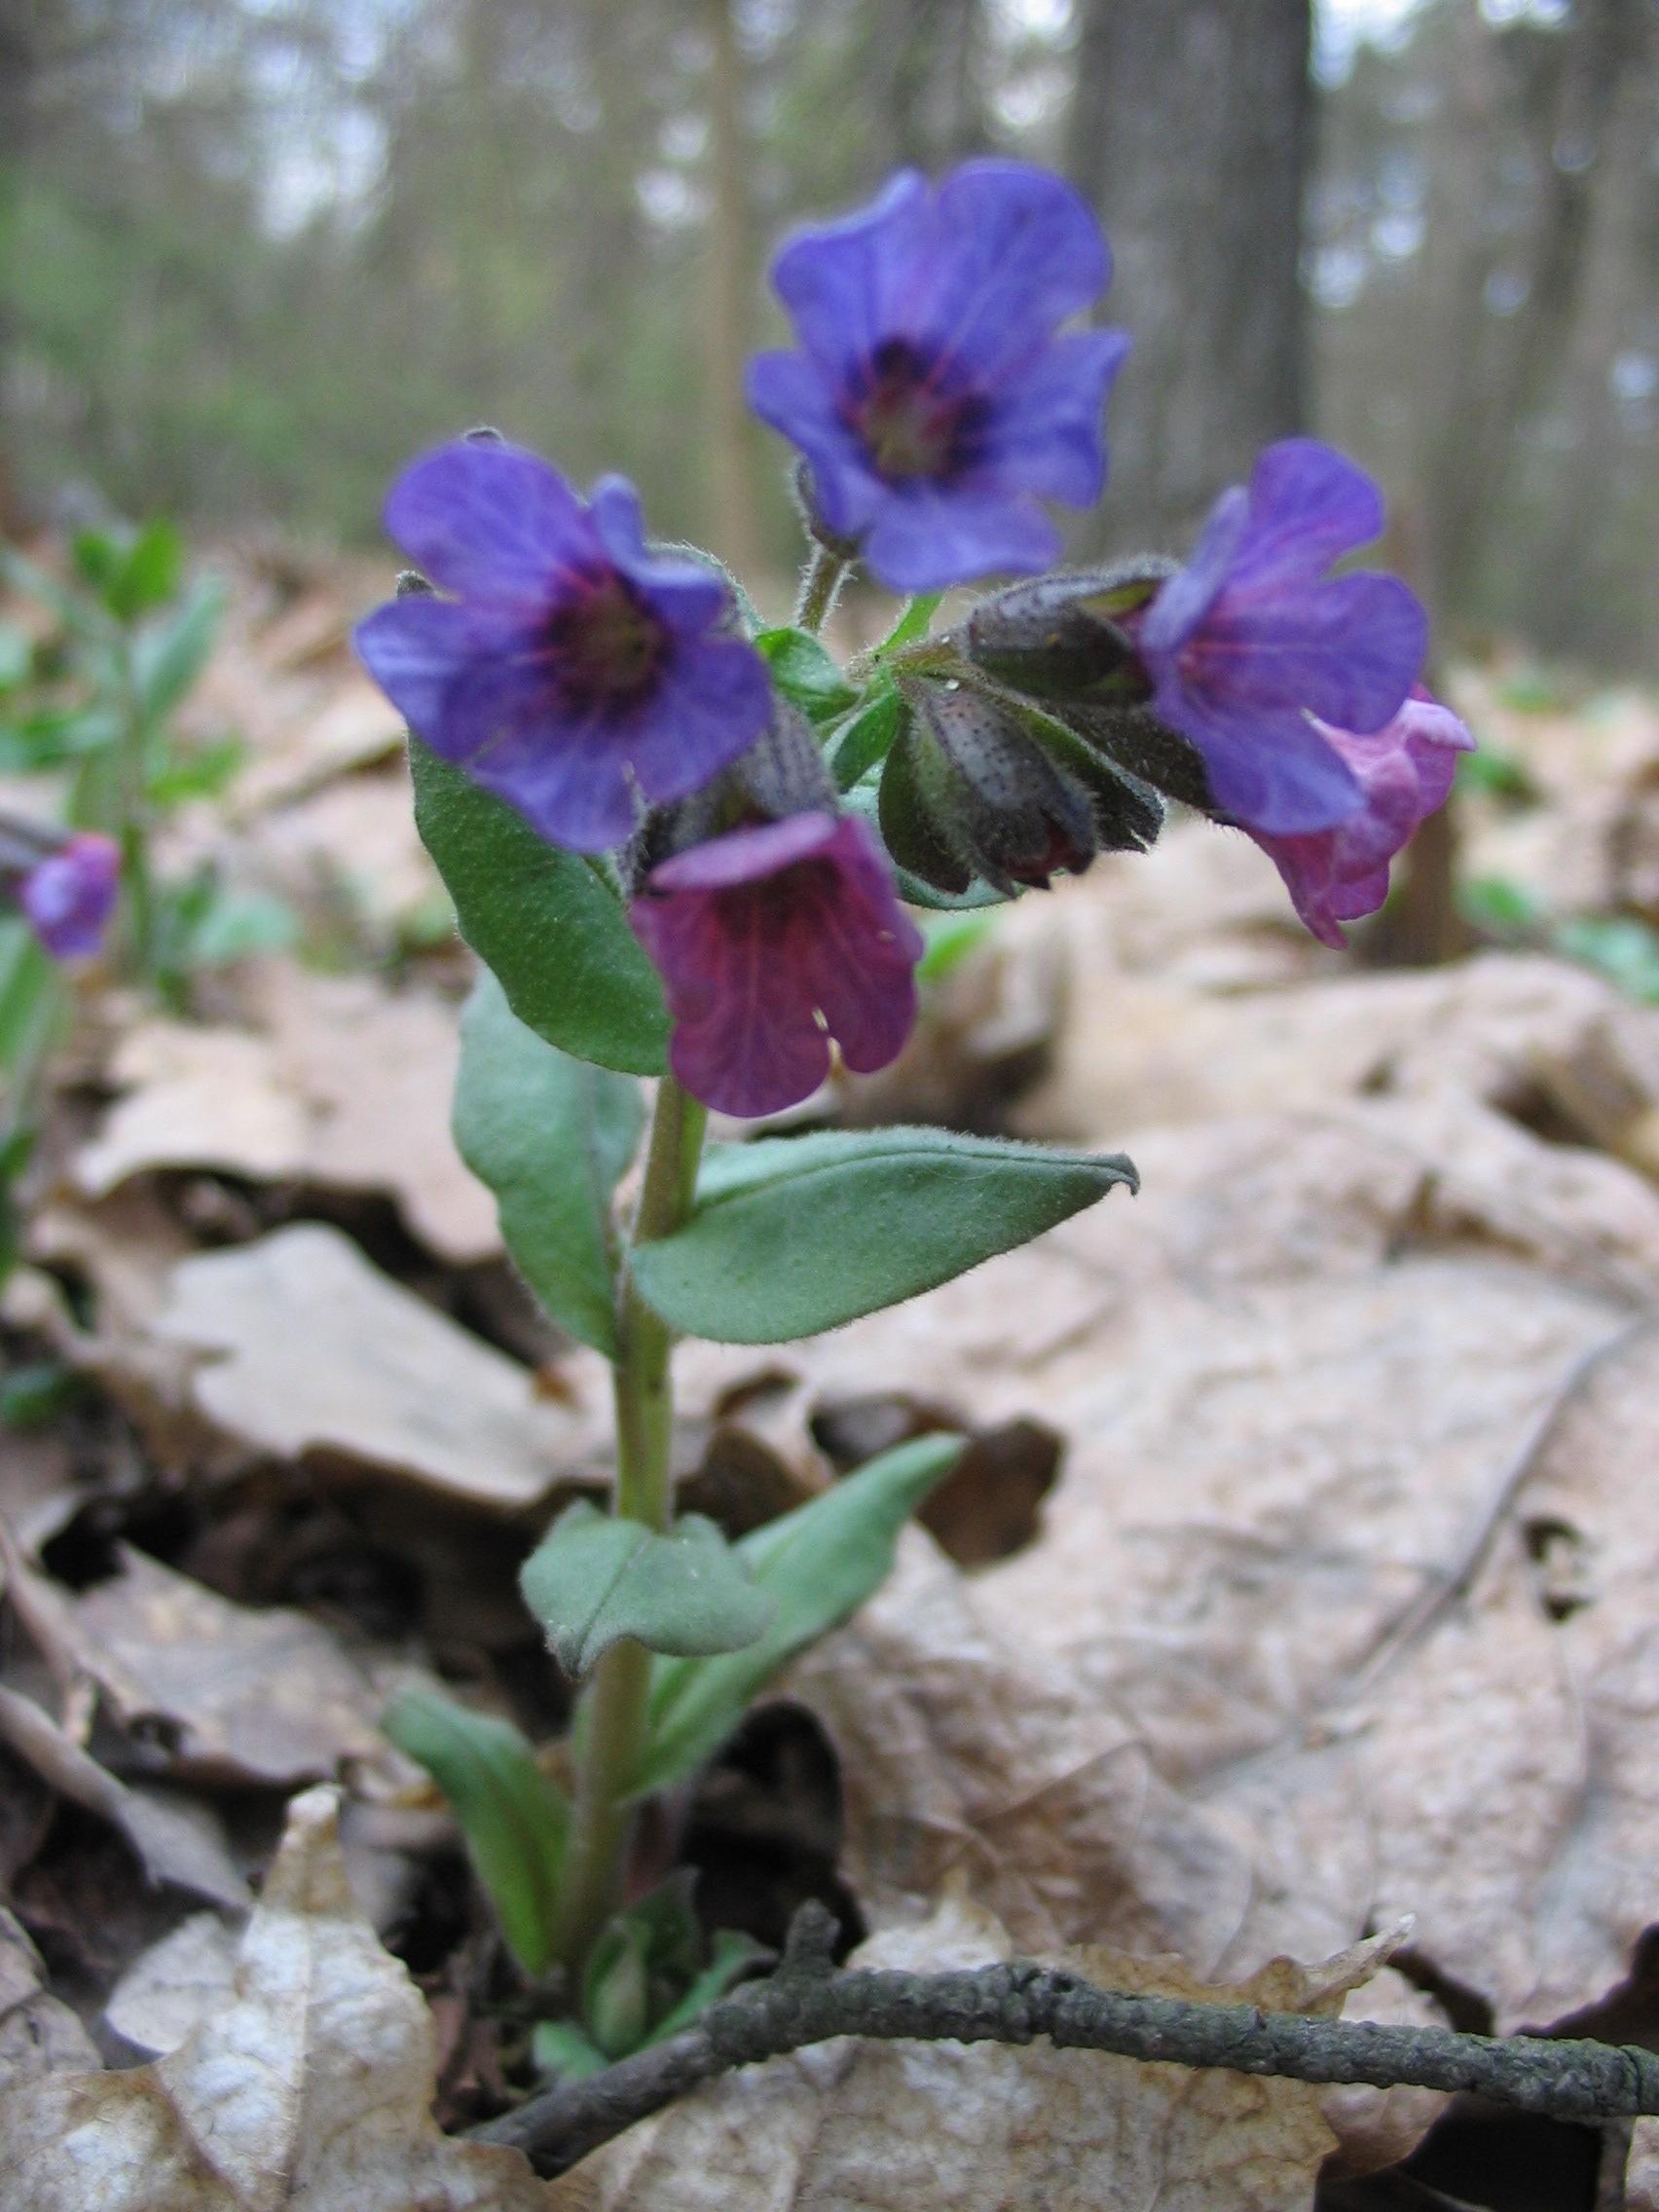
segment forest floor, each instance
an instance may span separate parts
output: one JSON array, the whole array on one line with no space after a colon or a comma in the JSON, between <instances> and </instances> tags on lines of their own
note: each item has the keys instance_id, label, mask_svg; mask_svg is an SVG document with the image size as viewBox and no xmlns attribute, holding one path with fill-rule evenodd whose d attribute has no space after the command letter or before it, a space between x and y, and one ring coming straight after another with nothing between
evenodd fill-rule
<instances>
[{"instance_id":1,"label":"forest floor","mask_svg":"<svg viewBox=\"0 0 1659 2212\"><path fill-rule=\"evenodd\" d=\"M1279 1990L1267 1966L1366 1950L1296 2001L1379 2018L1659 2040L1659 1974L1642 1937L1659 1909L1659 707L1632 691L1556 691L1502 655L1456 675L1455 698L1503 770L1460 800L1460 869L1489 940L1450 967L1385 971L1304 939L1263 856L1198 824L1000 917L931 993L915 1042L889 1075L813 1102L811 1117L929 1120L1129 1152L1143 1186L910 1306L785 1351L689 1346L681 1357L681 1498L747 1530L904 1436L948 1425L974 1438L880 1597L796 1665L699 1786L661 1809L709 1921L779 1945L794 1905L818 1895L876 1959L957 1963L1015 1951L1134 1975L1120 1956L1174 1955L1170 1985ZM1659 2142L1501 2115L1427 2092L1320 2091L1041 2050L824 2051L727 2079L554 2184L454 2135L527 2092L527 2008L439 1797L377 1725L397 1684L431 1678L551 1744L568 1701L514 1589L519 1561L562 1501L607 1491L608 1400L603 1364L547 1333L502 1258L492 1200L455 1157L447 1123L467 961L414 830L398 727L346 643L376 572L247 562L186 730L246 746L229 790L175 818L164 868L215 856L233 883L287 903L294 943L203 977L188 1019L87 982L36 1174L25 1254L0 1303L0 2081L69 2076L113 2162L152 2159L149 2196L88 2165L68 2205L379 2207L305 2132L374 2120L431 2206L1112 2207L1659 2206ZM168 2158L177 2118L213 2100L200 2025L233 2008L285 2089L247 2104L259 2191ZM307 2071L373 2098L300 2120Z\"/></svg>"}]
</instances>

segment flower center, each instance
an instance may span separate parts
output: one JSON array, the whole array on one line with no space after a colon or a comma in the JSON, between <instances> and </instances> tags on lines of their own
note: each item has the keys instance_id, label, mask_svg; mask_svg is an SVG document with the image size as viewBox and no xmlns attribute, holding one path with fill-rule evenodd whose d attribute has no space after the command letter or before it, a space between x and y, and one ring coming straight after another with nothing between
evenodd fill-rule
<instances>
[{"instance_id":1,"label":"flower center","mask_svg":"<svg viewBox=\"0 0 1659 2212\"><path fill-rule=\"evenodd\" d=\"M985 402L972 391L942 391L934 381L937 368L903 339L889 339L877 347L860 372L851 409L851 424L864 444L876 473L890 483L922 477L946 480L963 472L978 456L988 411Z\"/></svg>"},{"instance_id":2,"label":"flower center","mask_svg":"<svg viewBox=\"0 0 1659 2212\"><path fill-rule=\"evenodd\" d=\"M664 624L622 574L611 569L583 578L582 586L549 612L542 636L564 704L572 712L625 708L654 688L668 654L669 637Z\"/></svg>"}]
</instances>

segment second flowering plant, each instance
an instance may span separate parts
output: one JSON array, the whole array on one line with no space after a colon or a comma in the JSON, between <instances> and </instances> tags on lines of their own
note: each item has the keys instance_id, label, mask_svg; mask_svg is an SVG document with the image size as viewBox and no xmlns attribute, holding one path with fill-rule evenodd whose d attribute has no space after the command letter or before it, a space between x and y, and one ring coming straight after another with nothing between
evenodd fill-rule
<instances>
[{"instance_id":1,"label":"second flowering plant","mask_svg":"<svg viewBox=\"0 0 1659 2212\"><path fill-rule=\"evenodd\" d=\"M709 1111L750 1121L802 1106L839 1063L856 1077L893 1062L914 1024L923 939L910 908L988 904L1156 840L1171 800L1246 831L1279 866L1303 920L1328 942L1385 895L1388 860L1445 794L1465 731L1419 689L1423 614L1397 579L1326 571L1379 533L1381 500L1359 469L1311 439L1284 440L1219 502L1187 565L1158 554L1090 570L1052 570L1060 542L1043 502L1091 503L1107 479L1102 406L1127 339L1074 323L1108 284L1106 241L1071 187L1022 164L981 161L933 186L907 172L864 212L794 236L774 268L799 344L751 365L752 404L793 443L812 541L794 623L766 629L711 559L650 542L633 488L608 477L584 500L546 461L480 432L418 459L391 490L387 528L417 568L357 632L361 656L410 722L418 822L484 970L464 1017L455 1130L465 1160L497 1195L506 1246L551 1319L612 1364L617 1437L613 1510L571 1506L526 1563L523 1592L581 1694L558 1780L506 1726L428 1698L403 1701L391 1726L451 1791L522 1968L562 1972L563 2017L544 2021L536 2046L548 2068L580 2072L672 2031L751 1959L735 1938L705 1952L657 1819L647 1856L637 1809L705 1762L777 1668L857 1606L886 1572L901 1525L957 1456L949 1437L907 1444L736 1544L673 1501L671 1355L677 1337L781 1344L893 1306L1027 1240L1136 1178L1128 1161L917 1127L706 1138ZM909 598L880 645L843 668L819 638L842 581L857 569ZM991 575L1013 576L943 632L933 627L942 590Z\"/></svg>"}]
</instances>

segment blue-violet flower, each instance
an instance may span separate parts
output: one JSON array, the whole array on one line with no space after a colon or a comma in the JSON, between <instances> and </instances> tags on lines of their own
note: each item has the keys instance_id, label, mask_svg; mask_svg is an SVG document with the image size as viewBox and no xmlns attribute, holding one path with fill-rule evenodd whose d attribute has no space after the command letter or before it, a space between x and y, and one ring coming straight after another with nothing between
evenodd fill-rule
<instances>
[{"instance_id":1,"label":"blue-violet flower","mask_svg":"<svg viewBox=\"0 0 1659 2212\"><path fill-rule=\"evenodd\" d=\"M651 871L631 908L632 925L664 978L674 1028L670 1057L675 1076L695 1097L727 1114L751 1118L778 1112L809 1096L829 1074L830 1038L853 1072L872 1073L898 1056L917 1011L914 972L924 941L898 903L889 866L869 830L858 819L813 810L726 832L664 862Z\"/></svg>"},{"instance_id":2,"label":"blue-violet flower","mask_svg":"<svg viewBox=\"0 0 1659 2212\"><path fill-rule=\"evenodd\" d=\"M5 889L45 949L59 961L87 957L96 953L118 900L120 853L113 839L93 831L81 831L55 841L20 866L4 867Z\"/></svg>"},{"instance_id":3,"label":"blue-violet flower","mask_svg":"<svg viewBox=\"0 0 1659 2212\"><path fill-rule=\"evenodd\" d=\"M1316 440L1295 437L1265 449L1247 488L1234 487L1214 506L1191 560L1129 624L1155 689L1152 708L1201 751L1218 804L1249 831L1284 835L1329 829L1363 805L1362 785L1350 761L1316 724L1361 734L1382 731L1399 712L1419 674L1426 644L1426 617L1415 595L1393 576L1365 571L1332 578L1324 572L1339 556L1373 540L1382 528L1382 502L1376 484L1351 462Z\"/></svg>"},{"instance_id":4,"label":"blue-violet flower","mask_svg":"<svg viewBox=\"0 0 1659 2212\"><path fill-rule=\"evenodd\" d=\"M751 362L747 389L754 411L800 448L809 464L814 511L830 534L857 544L877 580L896 591L928 592L997 571L1039 571L1059 557L1060 535L1036 502L1043 497L1085 507L1100 498L1107 468L1100 419L1107 388L1129 345L1125 333L1110 330L1055 331L1104 291L1112 269L1107 245L1086 202L1063 180L1018 162L980 159L960 166L932 190L917 171L901 171L872 204L841 220L797 231L773 263L773 284L793 318L801 350L761 353Z\"/></svg>"},{"instance_id":5,"label":"blue-violet flower","mask_svg":"<svg viewBox=\"0 0 1659 2212\"><path fill-rule=\"evenodd\" d=\"M1314 726L1353 771L1363 794L1360 808L1330 830L1281 836L1253 831L1254 839L1275 863L1302 921L1318 940L1340 950L1346 941L1341 925L1377 911L1387 897L1389 865L1422 821L1442 807L1451 791L1457 754L1474 748L1474 739L1459 719L1419 687L1385 727L1372 734L1357 734L1319 723Z\"/></svg>"},{"instance_id":6,"label":"blue-violet flower","mask_svg":"<svg viewBox=\"0 0 1659 2212\"><path fill-rule=\"evenodd\" d=\"M450 598L412 594L379 608L357 627L354 640L363 662L419 736L484 787L514 804L550 842L590 854L621 844L633 830L640 798L665 804L698 790L755 742L770 713L769 678L757 653L726 630L731 593L703 563L647 551L637 494L621 477L603 478L586 504L548 462L509 444L461 440L416 460L395 482L385 508L387 533Z\"/></svg>"}]
</instances>

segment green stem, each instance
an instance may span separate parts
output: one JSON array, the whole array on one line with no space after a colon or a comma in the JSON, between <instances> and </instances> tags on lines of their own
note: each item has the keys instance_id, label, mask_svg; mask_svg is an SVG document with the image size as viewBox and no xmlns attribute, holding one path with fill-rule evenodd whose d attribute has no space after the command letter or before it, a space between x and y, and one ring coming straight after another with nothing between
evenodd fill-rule
<instances>
[{"instance_id":1,"label":"green stem","mask_svg":"<svg viewBox=\"0 0 1659 2212\"><path fill-rule=\"evenodd\" d=\"M795 626L817 636L827 620L852 563L816 541L802 582L794 618Z\"/></svg>"},{"instance_id":2,"label":"green stem","mask_svg":"<svg viewBox=\"0 0 1659 2212\"><path fill-rule=\"evenodd\" d=\"M149 833L144 724L133 663L130 639L122 644L123 709L119 765L119 787L121 877L133 968L139 980L151 981L155 951L155 902L149 865Z\"/></svg>"},{"instance_id":3,"label":"green stem","mask_svg":"<svg viewBox=\"0 0 1659 2212\"><path fill-rule=\"evenodd\" d=\"M627 1791L645 1745L651 1653L627 1638L600 1658L586 1692L574 1800L561 1877L556 1948L573 1988L593 1943L620 1903L631 1815ZM624 1257L618 1304L619 1353L613 1374L617 1451L615 1513L660 1531L671 1522L670 1463L673 1420L670 1328L638 1295ZM707 1120L706 1110L666 1074L659 1084L632 1245L670 1235L689 1214Z\"/></svg>"}]
</instances>

